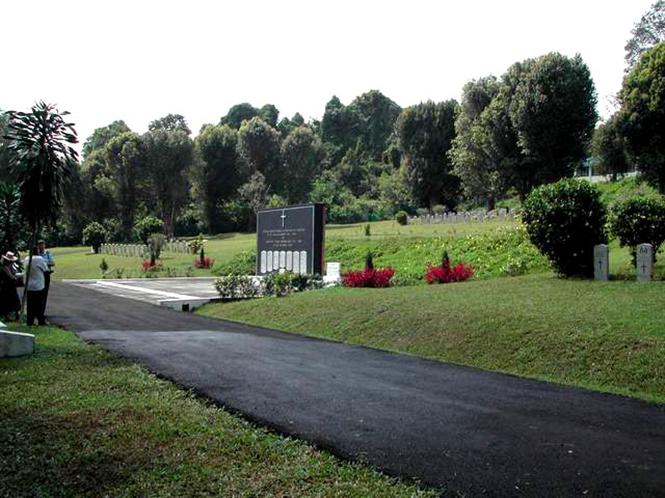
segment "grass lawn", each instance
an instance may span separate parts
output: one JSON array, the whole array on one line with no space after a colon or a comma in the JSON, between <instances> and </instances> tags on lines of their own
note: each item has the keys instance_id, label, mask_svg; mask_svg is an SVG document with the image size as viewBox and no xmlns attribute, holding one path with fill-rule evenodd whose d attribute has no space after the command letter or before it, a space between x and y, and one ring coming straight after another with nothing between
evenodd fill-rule
<instances>
[{"instance_id":1,"label":"grass lawn","mask_svg":"<svg viewBox=\"0 0 665 498\"><path fill-rule=\"evenodd\" d=\"M233 320L293 332L480 367L486 369L632 396L665 403L665 281L642 284L626 281L602 282L556 279L550 273L520 277L486 279L446 285L399 287L384 289L350 289L340 288L307 292L283 298L267 298L242 302L210 304L198 311L203 315Z\"/></svg>"},{"instance_id":2,"label":"grass lawn","mask_svg":"<svg viewBox=\"0 0 665 498\"><path fill-rule=\"evenodd\" d=\"M369 468L343 462L306 444L266 432L155 377L139 366L120 359L97 346L85 344L69 332L47 326L30 330L37 333L37 353L30 357L0 360L0 497L29 496L149 496L153 497L194 496L356 496L435 496L434 492L388 478Z\"/></svg>"}]
</instances>

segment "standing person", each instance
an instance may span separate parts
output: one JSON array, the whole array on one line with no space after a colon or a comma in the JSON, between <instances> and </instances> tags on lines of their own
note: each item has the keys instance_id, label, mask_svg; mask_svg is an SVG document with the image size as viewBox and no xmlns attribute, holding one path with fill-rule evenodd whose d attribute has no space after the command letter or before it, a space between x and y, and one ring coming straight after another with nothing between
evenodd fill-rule
<instances>
[{"instance_id":1,"label":"standing person","mask_svg":"<svg viewBox=\"0 0 665 498\"><path fill-rule=\"evenodd\" d=\"M44 316L44 307L43 303L44 299L45 277L45 273L49 271L48 265L43 258L39 256L37 247L31 248L32 259L29 270L30 272L29 279L26 283L27 289L27 326L33 326L36 317L39 325L45 325L46 323ZM25 275L27 275L28 271L29 257L24 258Z\"/></svg>"},{"instance_id":2,"label":"standing person","mask_svg":"<svg viewBox=\"0 0 665 498\"><path fill-rule=\"evenodd\" d=\"M17 290L18 283L21 275L17 273L15 263L18 258L11 252L7 252L2 258L2 266L0 269L0 317L6 320L10 319L12 312L17 320L19 319L20 302Z\"/></svg>"},{"instance_id":3,"label":"standing person","mask_svg":"<svg viewBox=\"0 0 665 498\"><path fill-rule=\"evenodd\" d=\"M43 301L43 307L44 309L42 314L45 312L49 289L50 287L51 276L54 271L55 263L54 259L49 250L46 249L44 240L39 240L37 245L39 257L40 256L43 258L47 265L50 270L44 273L45 283Z\"/></svg>"}]
</instances>

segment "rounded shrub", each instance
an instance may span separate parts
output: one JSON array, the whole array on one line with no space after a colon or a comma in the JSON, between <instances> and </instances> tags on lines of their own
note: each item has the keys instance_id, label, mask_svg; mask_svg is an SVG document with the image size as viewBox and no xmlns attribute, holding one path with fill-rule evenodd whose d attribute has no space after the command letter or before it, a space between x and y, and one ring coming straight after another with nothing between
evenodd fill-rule
<instances>
[{"instance_id":1,"label":"rounded shrub","mask_svg":"<svg viewBox=\"0 0 665 498\"><path fill-rule=\"evenodd\" d=\"M134 225L134 230L137 238L145 244L147 244L151 235L164 232L164 226L162 220L152 215L148 215L136 221Z\"/></svg>"},{"instance_id":2,"label":"rounded shrub","mask_svg":"<svg viewBox=\"0 0 665 498\"><path fill-rule=\"evenodd\" d=\"M98 254L101 244L105 242L107 235L107 231L100 223L96 222L91 222L85 227L82 232L83 238L83 244L91 246L94 252Z\"/></svg>"},{"instance_id":3,"label":"rounded shrub","mask_svg":"<svg viewBox=\"0 0 665 498\"><path fill-rule=\"evenodd\" d=\"M401 210L395 214L395 219L399 225L407 225L408 221L408 215L405 211Z\"/></svg>"},{"instance_id":4,"label":"rounded shrub","mask_svg":"<svg viewBox=\"0 0 665 498\"><path fill-rule=\"evenodd\" d=\"M621 245L630 247L632 258L634 266L636 248L639 244L648 243L653 246L654 260L657 251L665 240L665 196L640 196L617 203L612 209L610 224L611 233L618 238Z\"/></svg>"},{"instance_id":5,"label":"rounded shrub","mask_svg":"<svg viewBox=\"0 0 665 498\"><path fill-rule=\"evenodd\" d=\"M593 276L593 245L606 242L605 226L606 220L606 209L600 198L600 193L597 188L585 181L569 179L565 179L558 182L536 188L528 196L523 207L522 218L530 240L551 262L555 270L562 276Z\"/></svg>"}]
</instances>

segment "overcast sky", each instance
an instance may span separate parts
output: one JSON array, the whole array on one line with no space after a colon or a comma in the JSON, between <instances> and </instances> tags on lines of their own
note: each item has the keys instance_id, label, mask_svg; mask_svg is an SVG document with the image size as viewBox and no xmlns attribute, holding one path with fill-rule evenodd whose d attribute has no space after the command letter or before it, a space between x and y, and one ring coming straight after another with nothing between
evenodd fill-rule
<instances>
[{"instance_id":1,"label":"overcast sky","mask_svg":"<svg viewBox=\"0 0 665 498\"><path fill-rule=\"evenodd\" d=\"M259 107L268 102L277 105L281 118L299 112L306 118L320 118L326 103L334 93L346 104L365 91L376 88L403 107L427 100L459 99L465 81L491 74L500 76L513 62L555 51L571 56L579 52L589 67L597 88L600 116L608 116L608 99L620 89L624 67L624 47L633 26L654 0L527 0L429 1L307 0L179 1L8 1L0 0L0 21L3 52L0 80L0 109L25 110L40 98L71 112L82 142L96 128L121 118L136 132L145 132L150 121L170 113L184 114L195 134L203 123L217 122L230 106L245 101Z\"/></svg>"}]
</instances>

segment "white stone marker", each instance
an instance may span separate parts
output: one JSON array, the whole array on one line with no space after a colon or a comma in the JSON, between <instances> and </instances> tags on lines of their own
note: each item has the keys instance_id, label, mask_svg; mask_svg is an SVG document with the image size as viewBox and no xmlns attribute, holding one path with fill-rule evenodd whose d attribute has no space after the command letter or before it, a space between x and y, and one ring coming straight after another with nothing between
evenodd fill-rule
<instances>
[{"instance_id":1,"label":"white stone marker","mask_svg":"<svg viewBox=\"0 0 665 498\"><path fill-rule=\"evenodd\" d=\"M287 251L286 254L286 270L289 271L293 271L293 251Z\"/></svg>"},{"instance_id":2,"label":"white stone marker","mask_svg":"<svg viewBox=\"0 0 665 498\"><path fill-rule=\"evenodd\" d=\"M305 251L300 251L300 273L303 274L307 274L308 272L307 259L307 252Z\"/></svg>"},{"instance_id":3,"label":"white stone marker","mask_svg":"<svg viewBox=\"0 0 665 498\"><path fill-rule=\"evenodd\" d=\"M326 276L325 281L339 281L341 278L341 262L328 262L326 265Z\"/></svg>"},{"instance_id":4,"label":"white stone marker","mask_svg":"<svg viewBox=\"0 0 665 498\"><path fill-rule=\"evenodd\" d=\"M293 272L296 273L300 273L300 252L298 251L294 251L292 256L293 258Z\"/></svg>"},{"instance_id":5,"label":"white stone marker","mask_svg":"<svg viewBox=\"0 0 665 498\"><path fill-rule=\"evenodd\" d=\"M594 260L594 280L609 281L609 247L605 244L599 244L594 246L594 250L593 254Z\"/></svg>"},{"instance_id":6,"label":"white stone marker","mask_svg":"<svg viewBox=\"0 0 665 498\"><path fill-rule=\"evenodd\" d=\"M269 250L270 251L267 251L266 271L269 272L273 271L273 252Z\"/></svg>"},{"instance_id":7,"label":"white stone marker","mask_svg":"<svg viewBox=\"0 0 665 498\"><path fill-rule=\"evenodd\" d=\"M650 244L641 244L637 246L636 255L636 262L637 282L650 282L652 277L653 257L653 246Z\"/></svg>"},{"instance_id":8,"label":"white stone marker","mask_svg":"<svg viewBox=\"0 0 665 498\"><path fill-rule=\"evenodd\" d=\"M267 270L266 251L264 250L265 251L261 251L260 258L260 267L261 273L265 273Z\"/></svg>"},{"instance_id":9,"label":"white stone marker","mask_svg":"<svg viewBox=\"0 0 665 498\"><path fill-rule=\"evenodd\" d=\"M282 269L286 269L286 251L280 251L279 254L279 268Z\"/></svg>"}]
</instances>

